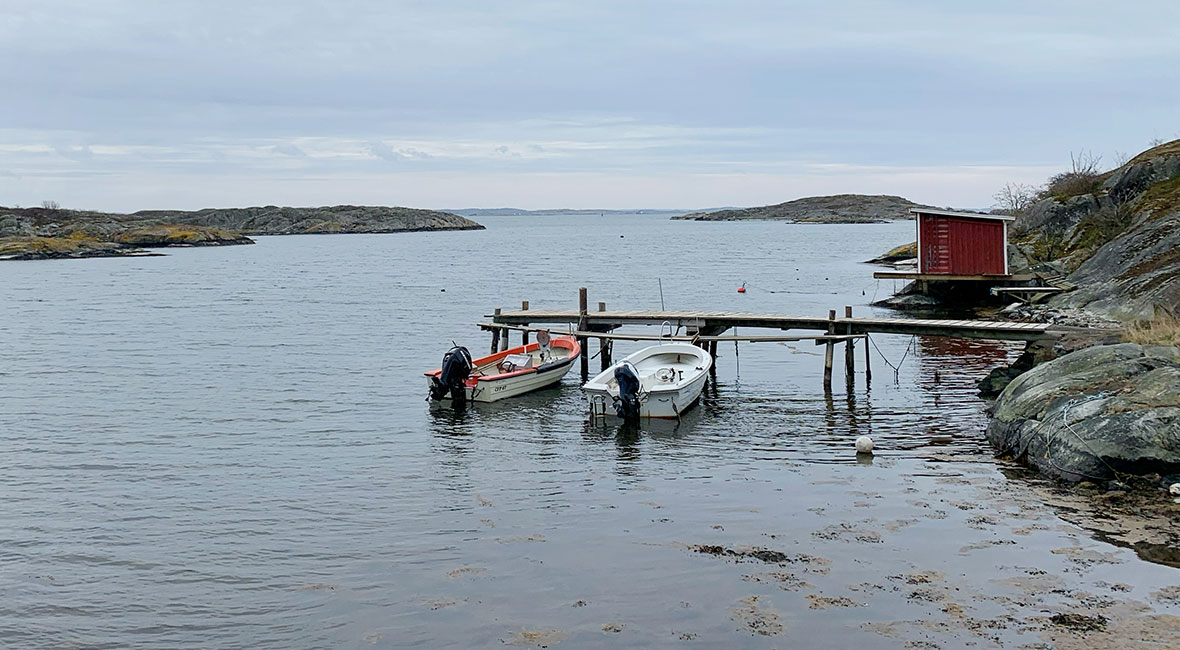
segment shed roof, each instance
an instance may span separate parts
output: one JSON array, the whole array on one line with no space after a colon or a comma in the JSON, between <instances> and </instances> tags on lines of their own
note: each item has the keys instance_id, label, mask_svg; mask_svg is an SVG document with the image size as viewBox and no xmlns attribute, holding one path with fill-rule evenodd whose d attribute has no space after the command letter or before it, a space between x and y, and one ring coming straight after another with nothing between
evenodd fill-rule
<instances>
[{"instance_id":1,"label":"shed roof","mask_svg":"<svg viewBox=\"0 0 1180 650\"><path fill-rule=\"evenodd\" d=\"M935 209L921 208L911 208L910 212L915 215L920 215L924 214L955 217L962 218L1012 221L1016 220L1014 216L994 214L989 214L969 212L961 212Z\"/></svg>"}]
</instances>

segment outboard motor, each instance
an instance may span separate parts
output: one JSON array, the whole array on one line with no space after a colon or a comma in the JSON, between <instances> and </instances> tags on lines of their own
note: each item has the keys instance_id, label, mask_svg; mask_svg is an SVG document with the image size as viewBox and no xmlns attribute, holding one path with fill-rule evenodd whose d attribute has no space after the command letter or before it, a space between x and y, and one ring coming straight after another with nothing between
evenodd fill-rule
<instances>
[{"instance_id":1,"label":"outboard motor","mask_svg":"<svg viewBox=\"0 0 1180 650\"><path fill-rule=\"evenodd\" d=\"M615 369L614 376L619 386L619 398L615 403L616 412L619 417L625 420L638 419L640 414L640 403L639 394L641 385L639 378L630 363L623 363Z\"/></svg>"},{"instance_id":2,"label":"outboard motor","mask_svg":"<svg viewBox=\"0 0 1180 650\"><path fill-rule=\"evenodd\" d=\"M465 347L455 346L445 354L442 361L441 372L438 377L433 377L430 389L430 397L434 400L443 400L449 392L453 403L464 403L466 399L466 389L464 382L469 377L473 367L471 355Z\"/></svg>"}]
</instances>

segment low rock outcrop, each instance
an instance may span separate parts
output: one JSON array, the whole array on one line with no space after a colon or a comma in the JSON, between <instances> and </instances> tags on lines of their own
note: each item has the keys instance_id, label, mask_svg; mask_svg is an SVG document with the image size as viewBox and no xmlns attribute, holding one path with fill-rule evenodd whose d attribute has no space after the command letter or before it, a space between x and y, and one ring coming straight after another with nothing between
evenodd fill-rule
<instances>
[{"instance_id":1,"label":"low rock outcrop","mask_svg":"<svg viewBox=\"0 0 1180 650\"><path fill-rule=\"evenodd\" d=\"M917 259L917 241L897 246L877 257L866 261L865 263L887 265L892 265L898 262Z\"/></svg>"},{"instance_id":2,"label":"low rock outcrop","mask_svg":"<svg viewBox=\"0 0 1180 650\"><path fill-rule=\"evenodd\" d=\"M1119 474L1172 473L1180 470L1180 348L1125 343L1085 348L1037 366L1021 374L1004 389L994 405L994 418L986 431L988 439L999 454L1008 455L1043 472L1070 481L1116 479Z\"/></svg>"},{"instance_id":3,"label":"low rock outcrop","mask_svg":"<svg viewBox=\"0 0 1180 650\"><path fill-rule=\"evenodd\" d=\"M0 260L23 260L74 259L96 257L143 256L153 254L143 248L127 244L99 240L87 237L9 237L0 239Z\"/></svg>"}]
</instances>

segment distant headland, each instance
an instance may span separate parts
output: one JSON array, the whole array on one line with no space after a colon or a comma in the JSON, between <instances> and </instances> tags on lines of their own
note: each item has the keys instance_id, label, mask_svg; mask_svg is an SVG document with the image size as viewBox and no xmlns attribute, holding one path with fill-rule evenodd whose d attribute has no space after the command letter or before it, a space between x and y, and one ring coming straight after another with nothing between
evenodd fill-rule
<instances>
[{"instance_id":1,"label":"distant headland","mask_svg":"<svg viewBox=\"0 0 1180 650\"><path fill-rule=\"evenodd\" d=\"M51 203L37 208L0 208L0 259L39 259L151 255L149 248L246 244L254 243L247 235L276 235L344 233L387 233L452 230L484 230L481 224L452 213L401 207L362 206L213 208L194 211L149 210L126 214L61 209Z\"/></svg>"},{"instance_id":2,"label":"distant headland","mask_svg":"<svg viewBox=\"0 0 1180 650\"><path fill-rule=\"evenodd\" d=\"M842 194L830 196L807 197L769 206L696 212L675 217L671 219L705 221L779 220L801 223L873 223L912 218L908 211L912 208L928 207L898 196L878 195Z\"/></svg>"}]
</instances>

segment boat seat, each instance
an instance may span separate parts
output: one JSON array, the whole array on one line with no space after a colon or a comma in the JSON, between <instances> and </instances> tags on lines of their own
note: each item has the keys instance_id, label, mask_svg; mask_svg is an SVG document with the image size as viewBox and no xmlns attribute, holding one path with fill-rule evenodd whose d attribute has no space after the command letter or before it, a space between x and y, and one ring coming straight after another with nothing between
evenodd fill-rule
<instances>
[{"instance_id":1,"label":"boat seat","mask_svg":"<svg viewBox=\"0 0 1180 650\"><path fill-rule=\"evenodd\" d=\"M506 373L524 369L532 368L533 359L531 355L525 354L512 354L506 356L498 365L499 370Z\"/></svg>"}]
</instances>

